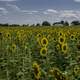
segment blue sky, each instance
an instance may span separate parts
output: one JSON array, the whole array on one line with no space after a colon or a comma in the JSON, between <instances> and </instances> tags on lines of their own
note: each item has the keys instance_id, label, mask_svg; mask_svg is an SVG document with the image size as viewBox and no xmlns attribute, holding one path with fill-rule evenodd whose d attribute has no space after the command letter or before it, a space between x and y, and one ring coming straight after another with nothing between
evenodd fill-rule
<instances>
[{"instance_id":1,"label":"blue sky","mask_svg":"<svg viewBox=\"0 0 80 80\"><path fill-rule=\"evenodd\" d=\"M15 23L22 24L28 24L28 23L30 24L41 23L41 22L46 20L52 23L56 21L66 20L70 21L75 20L80 20L80 0L0 0L0 23L6 23L15 24L13 23L17 24Z\"/></svg>"}]
</instances>

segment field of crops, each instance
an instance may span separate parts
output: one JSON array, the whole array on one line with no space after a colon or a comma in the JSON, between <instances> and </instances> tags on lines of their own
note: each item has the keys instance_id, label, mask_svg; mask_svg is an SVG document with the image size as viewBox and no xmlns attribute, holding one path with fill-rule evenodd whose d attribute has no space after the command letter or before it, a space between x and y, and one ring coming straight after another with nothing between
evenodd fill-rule
<instances>
[{"instance_id":1,"label":"field of crops","mask_svg":"<svg viewBox=\"0 0 80 80\"><path fill-rule=\"evenodd\" d=\"M39 27L35 28L31 27L26 28L22 27L18 28L20 27L1 27L0 30L0 80L80 80L80 28L78 27L60 27L45 27L41 28Z\"/></svg>"}]
</instances>

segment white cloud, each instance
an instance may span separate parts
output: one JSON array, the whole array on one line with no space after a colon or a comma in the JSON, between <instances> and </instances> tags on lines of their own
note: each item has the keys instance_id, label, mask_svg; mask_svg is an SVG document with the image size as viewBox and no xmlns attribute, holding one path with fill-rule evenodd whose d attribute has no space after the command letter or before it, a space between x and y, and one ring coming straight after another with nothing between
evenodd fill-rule
<instances>
[{"instance_id":1,"label":"white cloud","mask_svg":"<svg viewBox=\"0 0 80 80\"><path fill-rule=\"evenodd\" d=\"M34 13L38 13L40 11L32 10L21 10L22 13L33 14Z\"/></svg>"},{"instance_id":2,"label":"white cloud","mask_svg":"<svg viewBox=\"0 0 80 80\"><path fill-rule=\"evenodd\" d=\"M57 11L53 9L49 9L45 11L49 12L56 13L57 13Z\"/></svg>"},{"instance_id":3,"label":"white cloud","mask_svg":"<svg viewBox=\"0 0 80 80\"><path fill-rule=\"evenodd\" d=\"M47 11L43 11L43 14L51 18L51 20L55 19L56 22L56 19L61 20L69 20L67 21L76 20L80 20L80 11L70 10L58 10L50 9L45 10Z\"/></svg>"},{"instance_id":4,"label":"white cloud","mask_svg":"<svg viewBox=\"0 0 80 80\"><path fill-rule=\"evenodd\" d=\"M74 18L79 19L80 17L79 18L80 14L80 11L68 10L58 10L60 11L52 9L48 9L44 11L43 10L43 14L48 15L54 17L55 16L61 18Z\"/></svg>"},{"instance_id":5,"label":"white cloud","mask_svg":"<svg viewBox=\"0 0 80 80\"><path fill-rule=\"evenodd\" d=\"M80 0L73 0L76 2L80 2Z\"/></svg>"},{"instance_id":6,"label":"white cloud","mask_svg":"<svg viewBox=\"0 0 80 80\"><path fill-rule=\"evenodd\" d=\"M13 1L17 1L15 0L0 0L1 1L6 1L10 2Z\"/></svg>"},{"instance_id":7,"label":"white cloud","mask_svg":"<svg viewBox=\"0 0 80 80\"><path fill-rule=\"evenodd\" d=\"M1 7L0 10L0 15L6 15L8 12L5 8Z\"/></svg>"},{"instance_id":8,"label":"white cloud","mask_svg":"<svg viewBox=\"0 0 80 80\"><path fill-rule=\"evenodd\" d=\"M72 17L79 18L77 15L76 11L70 10L64 10L59 13L61 13L60 17L67 17L65 18L69 17Z\"/></svg>"},{"instance_id":9,"label":"white cloud","mask_svg":"<svg viewBox=\"0 0 80 80\"><path fill-rule=\"evenodd\" d=\"M49 14L58 13L57 10L52 9L48 9L44 11L43 10L43 14Z\"/></svg>"},{"instance_id":10,"label":"white cloud","mask_svg":"<svg viewBox=\"0 0 80 80\"><path fill-rule=\"evenodd\" d=\"M8 3L6 7L6 9L2 7L0 9L0 17L1 18L1 15L4 13L9 13L10 12L12 13L8 14L5 16L2 16L2 18L3 19L0 19L1 22L2 21L9 21L11 23L21 23L19 24L24 23L34 23L41 22L45 20L46 20L52 23L56 21L65 20L71 21L74 20L80 20L80 11L70 10L57 10L53 9L41 10L24 10L23 8L23 10L16 5L10 4ZM6 17L7 15L8 19L5 19L5 18Z\"/></svg>"},{"instance_id":11,"label":"white cloud","mask_svg":"<svg viewBox=\"0 0 80 80\"><path fill-rule=\"evenodd\" d=\"M21 11L19 7L16 5L11 4L7 4L8 7L15 11L19 11L20 12Z\"/></svg>"},{"instance_id":12,"label":"white cloud","mask_svg":"<svg viewBox=\"0 0 80 80\"><path fill-rule=\"evenodd\" d=\"M8 8L10 8L11 11L14 12L24 13L29 14L38 13L38 11L34 10L24 10L20 9L17 5L9 4L7 4Z\"/></svg>"}]
</instances>

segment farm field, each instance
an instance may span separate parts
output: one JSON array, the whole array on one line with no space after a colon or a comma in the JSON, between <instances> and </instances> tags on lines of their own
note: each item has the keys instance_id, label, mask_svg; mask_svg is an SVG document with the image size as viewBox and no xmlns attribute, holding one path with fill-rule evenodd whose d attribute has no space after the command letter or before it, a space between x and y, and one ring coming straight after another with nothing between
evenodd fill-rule
<instances>
[{"instance_id":1,"label":"farm field","mask_svg":"<svg viewBox=\"0 0 80 80\"><path fill-rule=\"evenodd\" d=\"M19 27L0 27L0 80L80 80L80 27Z\"/></svg>"}]
</instances>

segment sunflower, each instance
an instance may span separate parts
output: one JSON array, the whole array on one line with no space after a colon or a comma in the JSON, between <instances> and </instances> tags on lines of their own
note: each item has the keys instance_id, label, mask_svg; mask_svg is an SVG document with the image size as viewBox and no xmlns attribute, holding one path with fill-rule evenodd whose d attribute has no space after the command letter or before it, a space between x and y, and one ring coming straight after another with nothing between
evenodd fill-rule
<instances>
[{"instance_id":1,"label":"sunflower","mask_svg":"<svg viewBox=\"0 0 80 80\"><path fill-rule=\"evenodd\" d=\"M48 48L45 47L41 48L40 53L41 56L46 56L47 54L47 49Z\"/></svg>"},{"instance_id":2,"label":"sunflower","mask_svg":"<svg viewBox=\"0 0 80 80\"><path fill-rule=\"evenodd\" d=\"M63 36L63 32L61 30L58 34L59 36Z\"/></svg>"},{"instance_id":3,"label":"sunflower","mask_svg":"<svg viewBox=\"0 0 80 80\"><path fill-rule=\"evenodd\" d=\"M68 48L67 43L65 43L61 45L62 52L65 53L67 52Z\"/></svg>"},{"instance_id":4,"label":"sunflower","mask_svg":"<svg viewBox=\"0 0 80 80\"><path fill-rule=\"evenodd\" d=\"M2 34L2 32L0 32L0 37Z\"/></svg>"},{"instance_id":5,"label":"sunflower","mask_svg":"<svg viewBox=\"0 0 80 80\"><path fill-rule=\"evenodd\" d=\"M60 36L59 39L59 43L61 44L65 42L65 37L64 36Z\"/></svg>"},{"instance_id":6,"label":"sunflower","mask_svg":"<svg viewBox=\"0 0 80 80\"><path fill-rule=\"evenodd\" d=\"M75 65L74 68L74 73L75 75L79 75L80 73L80 69L79 65Z\"/></svg>"},{"instance_id":7,"label":"sunflower","mask_svg":"<svg viewBox=\"0 0 80 80\"><path fill-rule=\"evenodd\" d=\"M45 37L41 39L41 42L42 46L46 46L45 47L48 45L48 41L46 37Z\"/></svg>"},{"instance_id":8,"label":"sunflower","mask_svg":"<svg viewBox=\"0 0 80 80\"><path fill-rule=\"evenodd\" d=\"M37 36L37 38L40 38L42 36L41 33L38 33Z\"/></svg>"},{"instance_id":9,"label":"sunflower","mask_svg":"<svg viewBox=\"0 0 80 80\"><path fill-rule=\"evenodd\" d=\"M54 76L56 80L67 80L66 76L62 74L62 73L59 69L55 68L54 67L51 71L50 69L51 74L53 74L53 76Z\"/></svg>"},{"instance_id":10,"label":"sunflower","mask_svg":"<svg viewBox=\"0 0 80 80\"><path fill-rule=\"evenodd\" d=\"M0 34L0 39L2 39L2 35L3 36L1 31Z\"/></svg>"},{"instance_id":11,"label":"sunflower","mask_svg":"<svg viewBox=\"0 0 80 80\"><path fill-rule=\"evenodd\" d=\"M23 39L23 35L24 33L22 29L21 31L17 31L16 39L17 37L19 40L20 41L24 40Z\"/></svg>"},{"instance_id":12,"label":"sunflower","mask_svg":"<svg viewBox=\"0 0 80 80\"><path fill-rule=\"evenodd\" d=\"M60 50L60 44L57 44L56 47L57 50Z\"/></svg>"},{"instance_id":13,"label":"sunflower","mask_svg":"<svg viewBox=\"0 0 80 80\"><path fill-rule=\"evenodd\" d=\"M79 42L76 46L78 50L79 52L80 50L80 44Z\"/></svg>"},{"instance_id":14,"label":"sunflower","mask_svg":"<svg viewBox=\"0 0 80 80\"><path fill-rule=\"evenodd\" d=\"M40 71L36 74L38 75L34 74L36 79L39 80L40 80L41 71L40 73Z\"/></svg>"},{"instance_id":15,"label":"sunflower","mask_svg":"<svg viewBox=\"0 0 80 80\"><path fill-rule=\"evenodd\" d=\"M6 40L7 39L11 39L11 33L10 32L6 32L5 35Z\"/></svg>"},{"instance_id":16,"label":"sunflower","mask_svg":"<svg viewBox=\"0 0 80 80\"><path fill-rule=\"evenodd\" d=\"M39 64L38 66L37 62L35 62L33 63L34 75L37 80L41 79L40 78L40 74L41 75Z\"/></svg>"},{"instance_id":17,"label":"sunflower","mask_svg":"<svg viewBox=\"0 0 80 80\"><path fill-rule=\"evenodd\" d=\"M15 52L16 48L16 44L12 43L11 50L13 52Z\"/></svg>"},{"instance_id":18,"label":"sunflower","mask_svg":"<svg viewBox=\"0 0 80 80\"><path fill-rule=\"evenodd\" d=\"M70 37L71 40L75 40L76 36L75 38L75 34L71 34Z\"/></svg>"},{"instance_id":19,"label":"sunflower","mask_svg":"<svg viewBox=\"0 0 80 80\"><path fill-rule=\"evenodd\" d=\"M41 47L41 38L42 36L39 32L36 37L38 43Z\"/></svg>"}]
</instances>

